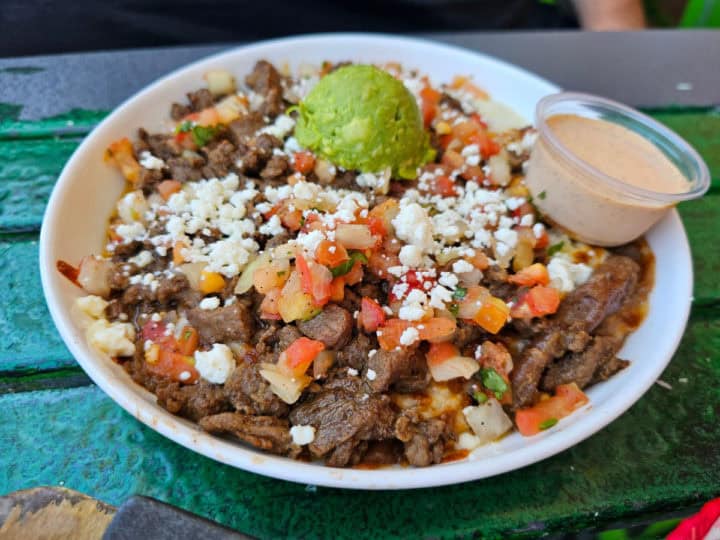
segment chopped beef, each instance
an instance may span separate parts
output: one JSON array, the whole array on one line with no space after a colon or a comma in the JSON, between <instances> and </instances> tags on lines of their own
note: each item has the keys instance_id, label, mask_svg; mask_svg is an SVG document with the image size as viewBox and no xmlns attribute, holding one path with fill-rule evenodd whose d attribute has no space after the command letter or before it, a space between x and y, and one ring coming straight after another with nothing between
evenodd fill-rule
<instances>
[{"instance_id":1,"label":"chopped beef","mask_svg":"<svg viewBox=\"0 0 720 540\"><path fill-rule=\"evenodd\" d=\"M451 437L451 425L443 417L421 421L410 411L399 416L394 427L395 435L404 445L404 455L410 465L422 467L441 462L444 452L446 441Z\"/></svg>"},{"instance_id":2,"label":"chopped beef","mask_svg":"<svg viewBox=\"0 0 720 540\"><path fill-rule=\"evenodd\" d=\"M639 270L638 264L626 257L618 256L610 256L595 271L587 282L579 286L564 299L546 331L534 339L525 349L516 362L512 373L513 401L513 408L519 408L531 404L535 399L543 372L553 359L561 357L568 349L568 344L572 344L577 338L577 334L586 334L594 331L606 317L616 311L636 286Z\"/></svg>"},{"instance_id":3,"label":"chopped beef","mask_svg":"<svg viewBox=\"0 0 720 540\"><path fill-rule=\"evenodd\" d=\"M264 249L268 249L283 245L289 241L292 237L285 231L268 239L266 243Z\"/></svg>"},{"instance_id":4,"label":"chopped beef","mask_svg":"<svg viewBox=\"0 0 720 540\"><path fill-rule=\"evenodd\" d=\"M211 143L204 148L203 151L207 159L207 164L203 169L204 176L210 178L214 177L218 178L226 176L234 165L235 160L234 155L236 148L230 141L224 139L219 141Z\"/></svg>"},{"instance_id":5,"label":"chopped beef","mask_svg":"<svg viewBox=\"0 0 720 540\"><path fill-rule=\"evenodd\" d=\"M554 361L547 370L541 382L541 389L548 392L554 391L557 386L574 382L581 388L586 387L593 379L594 374L603 366L610 362L614 358L623 338L618 339L613 337L597 336L585 350L565 355L561 358Z\"/></svg>"},{"instance_id":6,"label":"chopped beef","mask_svg":"<svg viewBox=\"0 0 720 540\"><path fill-rule=\"evenodd\" d=\"M195 158L189 159L186 157L173 157L167 160L166 164L170 172L171 178L180 182L198 181L203 177L202 168L204 164L204 160L198 155L199 159Z\"/></svg>"},{"instance_id":7,"label":"chopped beef","mask_svg":"<svg viewBox=\"0 0 720 540\"><path fill-rule=\"evenodd\" d=\"M343 347L337 352L336 360L337 366L346 366L361 371L365 369L370 351L378 349L378 345L374 338L369 337L362 333L358 333L347 345Z\"/></svg>"},{"instance_id":8,"label":"chopped beef","mask_svg":"<svg viewBox=\"0 0 720 540\"><path fill-rule=\"evenodd\" d=\"M384 392L394 385L410 385L416 390L424 389L429 381L426 357L416 346L388 351L380 349L367 360L367 369L375 371L375 379L370 381L371 388L376 392Z\"/></svg>"},{"instance_id":9,"label":"chopped beef","mask_svg":"<svg viewBox=\"0 0 720 540\"><path fill-rule=\"evenodd\" d=\"M189 282L184 274L175 273L170 277L161 277L159 280L159 285L156 292L158 303L167 304L176 299L179 294L186 289L190 288Z\"/></svg>"},{"instance_id":10,"label":"chopped beef","mask_svg":"<svg viewBox=\"0 0 720 540\"><path fill-rule=\"evenodd\" d=\"M255 112L250 112L250 113L232 121L228 126L231 139L237 146L246 145L254 138L256 132L264 126L265 124L261 113Z\"/></svg>"},{"instance_id":11,"label":"chopped beef","mask_svg":"<svg viewBox=\"0 0 720 540\"><path fill-rule=\"evenodd\" d=\"M216 434L230 434L254 446L273 453L296 455L300 450L292 441L287 420L271 416L250 416L238 413L227 412L208 416L200 419L199 424L204 430Z\"/></svg>"},{"instance_id":12,"label":"chopped beef","mask_svg":"<svg viewBox=\"0 0 720 540\"><path fill-rule=\"evenodd\" d=\"M178 103L173 103L171 106L171 118L176 121L180 121L192 112L189 106Z\"/></svg>"},{"instance_id":13,"label":"chopped beef","mask_svg":"<svg viewBox=\"0 0 720 540\"><path fill-rule=\"evenodd\" d=\"M323 342L328 349L340 349L347 343L352 333L353 323L353 317L347 310L335 304L327 304L320 313L311 319L306 321L300 321L296 324L298 328L306 337Z\"/></svg>"},{"instance_id":14,"label":"chopped beef","mask_svg":"<svg viewBox=\"0 0 720 540\"><path fill-rule=\"evenodd\" d=\"M147 194L159 183L163 180L163 174L161 170L151 169L147 169L141 166L137 183L135 184L137 188L143 189Z\"/></svg>"},{"instance_id":15,"label":"chopped beef","mask_svg":"<svg viewBox=\"0 0 720 540\"><path fill-rule=\"evenodd\" d=\"M343 390L337 389L318 393L307 401L295 407L290 414L290 420L293 425L312 425L316 430L315 440L309 445L310 452L316 457L324 456L344 443L351 441L356 445L363 441L386 439L393 437L395 417L389 396L373 394L364 399L360 396ZM336 462L336 466L345 465Z\"/></svg>"},{"instance_id":16,"label":"chopped beef","mask_svg":"<svg viewBox=\"0 0 720 540\"><path fill-rule=\"evenodd\" d=\"M163 134L150 134L141 127L138 131L138 137L144 146L144 149L148 150L154 155L166 161L171 158L180 155L183 149L178 143L173 135Z\"/></svg>"},{"instance_id":17,"label":"chopped beef","mask_svg":"<svg viewBox=\"0 0 720 540\"><path fill-rule=\"evenodd\" d=\"M253 70L245 79L247 85L253 90L264 97L263 102L260 107L260 112L268 117L273 118L283 111L283 103L282 99L283 93L281 82L281 77L279 73L272 64L264 60L260 60L256 64Z\"/></svg>"},{"instance_id":18,"label":"chopped beef","mask_svg":"<svg viewBox=\"0 0 720 540\"><path fill-rule=\"evenodd\" d=\"M441 106L444 105L451 109L455 110L457 112L464 113L463 108L461 103L455 98L451 96L447 93L443 92L439 103Z\"/></svg>"},{"instance_id":19,"label":"chopped beef","mask_svg":"<svg viewBox=\"0 0 720 540\"><path fill-rule=\"evenodd\" d=\"M336 177L331 181L333 188L338 189L361 190L360 186L356 183L357 173L353 171L344 171L338 173Z\"/></svg>"},{"instance_id":20,"label":"chopped beef","mask_svg":"<svg viewBox=\"0 0 720 540\"><path fill-rule=\"evenodd\" d=\"M116 262L121 262L122 264L117 265L118 273L126 270L119 267L130 264L125 260L136 255L144 248L144 244L140 241L136 240L132 240L132 241L115 245L113 253L113 260Z\"/></svg>"},{"instance_id":21,"label":"chopped beef","mask_svg":"<svg viewBox=\"0 0 720 540\"><path fill-rule=\"evenodd\" d=\"M273 155L268 161L260 173L261 178L266 179L276 179L283 176L288 172L289 166L288 158L283 155Z\"/></svg>"},{"instance_id":22,"label":"chopped beef","mask_svg":"<svg viewBox=\"0 0 720 540\"><path fill-rule=\"evenodd\" d=\"M240 362L230 375L224 385L224 391L227 398L234 408L239 412L246 414L268 415L275 416L286 416L290 408L270 390L270 384L259 374L260 364L249 359Z\"/></svg>"},{"instance_id":23,"label":"chopped beef","mask_svg":"<svg viewBox=\"0 0 720 540\"><path fill-rule=\"evenodd\" d=\"M221 343L237 341L251 342L254 332L254 323L252 315L247 308L236 302L228 306L224 306L211 310L196 308L188 310L186 315L191 325L198 330L201 342L204 346L211 347L213 343Z\"/></svg>"},{"instance_id":24,"label":"chopped beef","mask_svg":"<svg viewBox=\"0 0 720 540\"><path fill-rule=\"evenodd\" d=\"M201 379L197 384L189 385L181 385L175 382L167 384L159 384L156 388L155 392L158 398L158 403L170 412L196 421L206 416L213 415L230 410L230 404L226 397L222 386L213 384Z\"/></svg>"},{"instance_id":25,"label":"chopped beef","mask_svg":"<svg viewBox=\"0 0 720 540\"><path fill-rule=\"evenodd\" d=\"M628 360L621 359L616 356L612 356L607 362L600 366L594 374L590 384L596 384L608 379L618 372L626 368L630 363Z\"/></svg>"},{"instance_id":26,"label":"chopped beef","mask_svg":"<svg viewBox=\"0 0 720 540\"><path fill-rule=\"evenodd\" d=\"M210 90L203 88L196 91L188 93L187 95L190 106L193 112L198 112L204 109L214 106L214 100Z\"/></svg>"}]
</instances>

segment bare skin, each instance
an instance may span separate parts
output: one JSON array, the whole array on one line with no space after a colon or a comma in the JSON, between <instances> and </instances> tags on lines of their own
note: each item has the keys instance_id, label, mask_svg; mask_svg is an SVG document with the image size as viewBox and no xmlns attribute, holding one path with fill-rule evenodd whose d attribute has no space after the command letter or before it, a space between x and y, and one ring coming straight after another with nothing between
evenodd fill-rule
<instances>
[{"instance_id":1,"label":"bare skin","mask_svg":"<svg viewBox=\"0 0 720 540\"><path fill-rule=\"evenodd\" d=\"M641 0L573 0L582 28L586 30L597 31L616 31L644 29L646 25L644 10Z\"/></svg>"}]
</instances>

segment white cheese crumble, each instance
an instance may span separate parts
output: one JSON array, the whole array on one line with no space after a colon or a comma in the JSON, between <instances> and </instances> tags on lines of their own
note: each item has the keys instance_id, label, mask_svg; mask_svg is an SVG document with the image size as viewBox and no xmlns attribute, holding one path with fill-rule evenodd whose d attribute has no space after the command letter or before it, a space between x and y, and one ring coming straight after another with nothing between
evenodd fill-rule
<instances>
[{"instance_id":1,"label":"white cheese crumble","mask_svg":"<svg viewBox=\"0 0 720 540\"><path fill-rule=\"evenodd\" d=\"M102 317L104 313L104 311L108 304L109 303L102 298L95 295L90 295L86 296L80 297L75 300L75 305L80 312L94 319L98 319Z\"/></svg>"},{"instance_id":2,"label":"white cheese crumble","mask_svg":"<svg viewBox=\"0 0 720 540\"><path fill-rule=\"evenodd\" d=\"M290 434L292 438L293 443L299 446L305 445L309 444L313 442L315 438L315 428L310 425L297 425L290 428Z\"/></svg>"},{"instance_id":3,"label":"white cheese crumble","mask_svg":"<svg viewBox=\"0 0 720 540\"><path fill-rule=\"evenodd\" d=\"M266 223L262 224L259 228L259 232L264 235L272 236L276 236L285 232L280 219L277 215L273 215Z\"/></svg>"},{"instance_id":4,"label":"white cheese crumble","mask_svg":"<svg viewBox=\"0 0 720 540\"><path fill-rule=\"evenodd\" d=\"M290 116L284 115L278 116L273 124L262 128L258 132L258 134L268 134L276 137L282 141L293 129L295 125L295 121Z\"/></svg>"},{"instance_id":5,"label":"white cheese crumble","mask_svg":"<svg viewBox=\"0 0 720 540\"><path fill-rule=\"evenodd\" d=\"M421 266L423 262L423 253L420 247L413 245L406 245L401 248L399 255L400 263L411 268L416 268Z\"/></svg>"},{"instance_id":6,"label":"white cheese crumble","mask_svg":"<svg viewBox=\"0 0 720 540\"><path fill-rule=\"evenodd\" d=\"M367 369L366 376L368 380L373 381L376 379L377 375L375 371L371 369Z\"/></svg>"},{"instance_id":7,"label":"white cheese crumble","mask_svg":"<svg viewBox=\"0 0 720 540\"><path fill-rule=\"evenodd\" d=\"M204 310L213 310L218 308L220 304L219 298L215 297L208 297L202 299L199 304L199 307Z\"/></svg>"},{"instance_id":8,"label":"white cheese crumble","mask_svg":"<svg viewBox=\"0 0 720 540\"><path fill-rule=\"evenodd\" d=\"M548 273L550 278L551 285L563 293L568 293L572 291L579 285L587 281L592 273L592 268L587 265L580 263L574 263L568 255L564 253L558 253L552 257L547 266Z\"/></svg>"},{"instance_id":9,"label":"white cheese crumble","mask_svg":"<svg viewBox=\"0 0 720 540\"><path fill-rule=\"evenodd\" d=\"M452 268L454 273L460 274L470 272L475 269L470 263L464 260L458 260L453 263Z\"/></svg>"},{"instance_id":10,"label":"white cheese crumble","mask_svg":"<svg viewBox=\"0 0 720 540\"><path fill-rule=\"evenodd\" d=\"M131 323L110 322L103 318L98 318L89 325L86 331L86 337L89 344L96 349L112 357L125 356L130 356L134 354L135 350L135 331Z\"/></svg>"},{"instance_id":11,"label":"white cheese crumble","mask_svg":"<svg viewBox=\"0 0 720 540\"><path fill-rule=\"evenodd\" d=\"M148 265L153 262L154 258L151 252L147 250L143 250L135 256L128 259L128 262L134 264L140 268L142 268Z\"/></svg>"},{"instance_id":12,"label":"white cheese crumble","mask_svg":"<svg viewBox=\"0 0 720 540\"><path fill-rule=\"evenodd\" d=\"M154 170L161 170L165 166L165 162L161 159L155 156L148 151L142 151L140 157L139 164L143 167L147 169Z\"/></svg>"},{"instance_id":13,"label":"white cheese crumble","mask_svg":"<svg viewBox=\"0 0 720 540\"><path fill-rule=\"evenodd\" d=\"M235 361L231 350L227 345L215 343L210 351L196 351L194 355L195 361L195 367L201 377L210 382L223 385L235 366Z\"/></svg>"},{"instance_id":14,"label":"white cheese crumble","mask_svg":"<svg viewBox=\"0 0 720 540\"><path fill-rule=\"evenodd\" d=\"M401 334L400 339L400 344L406 346L411 345L415 343L419 340L419 331L413 327L409 327Z\"/></svg>"},{"instance_id":15,"label":"white cheese crumble","mask_svg":"<svg viewBox=\"0 0 720 540\"><path fill-rule=\"evenodd\" d=\"M433 224L425 209L416 203L402 205L405 199L402 199L400 211L392 221L397 237L409 244L413 245L425 252L430 252L434 249L433 231L434 233Z\"/></svg>"}]
</instances>

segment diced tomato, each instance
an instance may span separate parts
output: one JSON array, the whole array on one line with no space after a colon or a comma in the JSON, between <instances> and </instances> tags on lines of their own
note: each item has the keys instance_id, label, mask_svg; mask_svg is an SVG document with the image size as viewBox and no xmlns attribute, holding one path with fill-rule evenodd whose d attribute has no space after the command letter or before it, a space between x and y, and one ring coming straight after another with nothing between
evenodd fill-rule
<instances>
[{"instance_id":1,"label":"diced tomato","mask_svg":"<svg viewBox=\"0 0 720 540\"><path fill-rule=\"evenodd\" d=\"M176 180L169 179L161 182L157 185L157 190L164 200L168 200L172 194L179 192L181 189L181 183Z\"/></svg>"},{"instance_id":2,"label":"diced tomato","mask_svg":"<svg viewBox=\"0 0 720 540\"><path fill-rule=\"evenodd\" d=\"M387 229L385 224L383 220L379 218L374 217L370 217L366 219L369 230L375 236L383 237L387 235Z\"/></svg>"},{"instance_id":3,"label":"diced tomato","mask_svg":"<svg viewBox=\"0 0 720 540\"><path fill-rule=\"evenodd\" d=\"M461 154L452 150L446 150L443 154L441 161L442 164L451 167L453 170L462 168L465 164L465 161Z\"/></svg>"},{"instance_id":4,"label":"diced tomato","mask_svg":"<svg viewBox=\"0 0 720 540\"><path fill-rule=\"evenodd\" d=\"M315 252L315 256L318 263L327 266L331 268L339 265L350 259L346 249L341 245L335 242L325 239L319 243Z\"/></svg>"},{"instance_id":5,"label":"diced tomato","mask_svg":"<svg viewBox=\"0 0 720 540\"><path fill-rule=\"evenodd\" d=\"M149 340L155 343L159 343L169 336L164 336L167 329L165 322L159 321L153 321L151 320L144 324L141 331L142 339L145 341Z\"/></svg>"},{"instance_id":6,"label":"diced tomato","mask_svg":"<svg viewBox=\"0 0 720 540\"><path fill-rule=\"evenodd\" d=\"M442 342L438 343L431 343L426 357L429 365L437 365L442 363L448 359L454 357L459 356L460 352L457 346L450 342Z\"/></svg>"},{"instance_id":7,"label":"diced tomato","mask_svg":"<svg viewBox=\"0 0 720 540\"><path fill-rule=\"evenodd\" d=\"M302 211L299 209L290 210L289 208L285 207L279 212L280 219L283 226L292 231L299 231L303 224L303 218Z\"/></svg>"},{"instance_id":8,"label":"diced tomato","mask_svg":"<svg viewBox=\"0 0 720 540\"><path fill-rule=\"evenodd\" d=\"M199 374L194 366L194 360L192 356L184 355L181 353L161 348L158 355L157 361L153 363L147 362L145 364L146 368L150 373L171 379L176 382L191 384L198 380Z\"/></svg>"},{"instance_id":9,"label":"diced tomato","mask_svg":"<svg viewBox=\"0 0 720 540\"><path fill-rule=\"evenodd\" d=\"M416 323L399 319L388 319L383 327L378 330L378 341L382 349L387 350L392 350L396 347L403 346L400 341L402 335L408 328L413 327L417 329L420 340L439 341L446 339L452 336L456 330L457 326L455 320L447 318L436 317L420 323Z\"/></svg>"},{"instance_id":10,"label":"diced tomato","mask_svg":"<svg viewBox=\"0 0 720 540\"><path fill-rule=\"evenodd\" d=\"M484 130L488 130L488 125L482 119L479 113L475 112L470 115L471 120Z\"/></svg>"},{"instance_id":11,"label":"diced tomato","mask_svg":"<svg viewBox=\"0 0 720 540\"><path fill-rule=\"evenodd\" d=\"M190 131L182 131L175 134L175 140L182 148L192 150L197 148L195 144Z\"/></svg>"},{"instance_id":12,"label":"diced tomato","mask_svg":"<svg viewBox=\"0 0 720 540\"><path fill-rule=\"evenodd\" d=\"M486 270L489 266L489 260L486 254L479 249L475 249L475 254L471 257L466 257L465 260L471 264L476 268L480 270Z\"/></svg>"},{"instance_id":13,"label":"diced tomato","mask_svg":"<svg viewBox=\"0 0 720 540\"><path fill-rule=\"evenodd\" d=\"M435 194L440 195L444 197L452 197L457 196L457 192L455 182L449 176L441 175L434 178L432 182L431 192Z\"/></svg>"},{"instance_id":14,"label":"diced tomato","mask_svg":"<svg viewBox=\"0 0 720 540\"><path fill-rule=\"evenodd\" d=\"M549 275L546 266L541 263L535 263L508 277L508 281L514 284L523 286L546 285L549 283Z\"/></svg>"},{"instance_id":15,"label":"diced tomato","mask_svg":"<svg viewBox=\"0 0 720 540\"><path fill-rule=\"evenodd\" d=\"M439 137L439 143L440 147L444 150L447 150L454 139L454 135L452 133L446 134L445 134Z\"/></svg>"},{"instance_id":16,"label":"diced tomato","mask_svg":"<svg viewBox=\"0 0 720 540\"><path fill-rule=\"evenodd\" d=\"M539 402L531 407L518 410L515 416L515 421L521 434L525 436L532 436L553 425L559 420L569 415L574 411L590 401L574 382L566 385L559 385L556 389L554 396Z\"/></svg>"},{"instance_id":17,"label":"diced tomato","mask_svg":"<svg viewBox=\"0 0 720 540\"><path fill-rule=\"evenodd\" d=\"M393 230L392 221L397 215L399 212L399 204L397 199L393 198L388 198L388 199L372 208L369 213L368 224L370 227L372 234L376 235L385 236ZM379 229L379 226L374 224L373 218L379 219L383 226L382 233Z\"/></svg>"},{"instance_id":18,"label":"diced tomato","mask_svg":"<svg viewBox=\"0 0 720 540\"><path fill-rule=\"evenodd\" d=\"M374 332L385 323L386 315L384 311L378 302L368 297L363 297L361 301L361 308L359 316L359 321L361 328L368 332Z\"/></svg>"},{"instance_id":19,"label":"diced tomato","mask_svg":"<svg viewBox=\"0 0 720 540\"><path fill-rule=\"evenodd\" d=\"M477 324L490 333L495 334L504 326L507 321L510 309L504 301L491 295L483 304L473 318Z\"/></svg>"},{"instance_id":20,"label":"diced tomato","mask_svg":"<svg viewBox=\"0 0 720 540\"><path fill-rule=\"evenodd\" d=\"M461 177L466 180L478 182L484 180L486 176L485 172L481 166L477 165L471 166L466 166L461 173Z\"/></svg>"},{"instance_id":21,"label":"diced tomato","mask_svg":"<svg viewBox=\"0 0 720 540\"><path fill-rule=\"evenodd\" d=\"M421 103L424 124L426 128L429 127L432 121L435 117L437 113L437 107L442 95L436 90L428 86L426 86L420 91Z\"/></svg>"},{"instance_id":22,"label":"diced tomato","mask_svg":"<svg viewBox=\"0 0 720 540\"><path fill-rule=\"evenodd\" d=\"M550 239L547 230L543 229L542 233L540 237L536 239L535 248L537 249L541 249L545 248L549 245Z\"/></svg>"},{"instance_id":23,"label":"diced tomato","mask_svg":"<svg viewBox=\"0 0 720 540\"><path fill-rule=\"evenodd\" d=\"M361 261L357 261L349 272L343 276L346 284L351 286L357 284L362 280L364 273Z\"/></svg>"},{"instance_id":24,"label":"diced tomato","mask_svg":"<svg viewBox=\"0 0 720 540\"><path fill-rule=\"evenodd\" d=\"M485 130L478 130L476 133L469 137L469 143L478 145L482 156L486 159L500 152L500 147L489 135Z\"/></svg>"},{"instance_id":25,"label":"diced tomato","mask_svg":"<svg viewBox=\"0 0 720 540\"><path fill-rule=\"evenodd\" d=\"M181 336L176 340L177 346L177 351L183 355L189 356L193 354L197 348L199 343L199 335L196 329L191 326L186 326L182 328Z\"/></svg>"},{"instance_id":26,"label":"diced tomato","mask_svg":"<svg viewBox=\"0 0 720 540\"><path fill-rule=\"evenodd\" d=\"M275 288L268 291L262 301L259 309L260 311L260 318L268 320L278 320L281 318L279 312L278 303L282 289L280 288Z\"/></svg>"},{"instance_id":27,"label":"diced tomato","mask_svg":"<svg viewBox=\"0 0 720 540\"><path fill-rule=\"evenodd\" d=\"M334 278L330 286L330 300L335 302L339 302L344 299L345 287L345 281L344 276L339 276L341 277Z\"/></svg>"},{"instance_id":28,"label":"diced tomato","mask_svg":"<svg viewBox=\"0 0 720 540\"><path fill-rule=\"evenodd\" d=\"M303 174L307 174L311 172L315 165L315 158L313 154L309 152L305 151L296 152L293 157L293 166L294 170L298 172Z\"/></svg>"},{"instance_id":29,"label":"diced tomato","mask_svg":"<svg viewBox=\"0 0 720 540\"><path fill-rule=\"evenodd\" d=\"M530 290L527 297L528 304L534 313L538 316L552 314L556 312L560 303L560 295L557 289L540 285L537 285Z\"/></svg>"},{"instance_id":30,"label":"diced tomato","mask_svg":"<svg viewBox=\"0 0 720 540\"><path fill-rule=\"evenodd\" d=\"M278 361L278 366L293 376L296 377L304 375L310 365L320 352L324 350L326 346L322 342L305 337L301 337L292 342L288 348L282 352Z\"/></svg>"},{"instance_id":31,"label":"diced tomato","mask_svg":"<svg viewBox=\"0 0 720 540\"><path fill-rule=\"evenodd\" d=\"M296 263L301 282L303 292L312 296L314 304L318 306L322 306L328 302L330 298L331 288L330 286L333 279L332 273L324 266L311 261L306 260L299 252L296 256Z\"/></svg>"}]
</instances>

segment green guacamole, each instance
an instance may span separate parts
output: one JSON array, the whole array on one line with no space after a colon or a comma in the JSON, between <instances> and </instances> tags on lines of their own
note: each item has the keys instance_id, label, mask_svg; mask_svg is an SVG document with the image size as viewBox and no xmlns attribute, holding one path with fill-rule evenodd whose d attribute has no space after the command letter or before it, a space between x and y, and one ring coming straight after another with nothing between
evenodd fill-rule
<instances>
[{"instance_id":1,"label":"green guacamole","mask_svg":"<svg viewBox=\"0 0 720 540\"><path fill-rule=\"evenodd\" d=\"M294 133L301 145L310 149L322 157L347 169L356 169L362 172L379 172L391 166L393 176L407 179L416 177L416 169L434 157L415 98L400 81L381 69L368 65L351 65L339 69L324 77L298 106L299 115Z\"/></svg>"}]
</instances>

